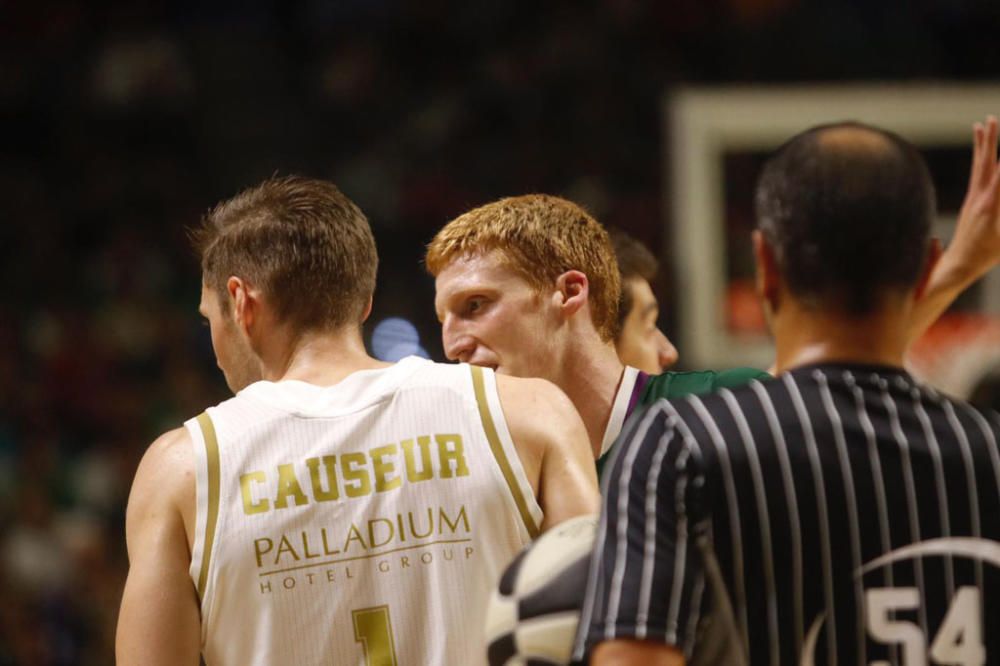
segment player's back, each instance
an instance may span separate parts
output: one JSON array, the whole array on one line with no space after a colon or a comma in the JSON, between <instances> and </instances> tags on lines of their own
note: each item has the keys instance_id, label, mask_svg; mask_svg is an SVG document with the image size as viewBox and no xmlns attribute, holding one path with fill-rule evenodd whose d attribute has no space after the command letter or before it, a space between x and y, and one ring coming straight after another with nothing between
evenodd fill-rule
<instances>
[{"instance_id":1,"label":"player's back","mask_svg":"<svg viewBox=\"0 0 1000 666\"><path fill-rule=\"evenodd\" d=\"M826 365L797 369L775 380L674 404L676 413L703 447L709 530L725 588L753 664L1000 664L1000 634L988 629L1000 626L1000 459L997 448L998 418L921 386L903 371L861 366Z\"/></svg>"},{"instance_id":2,"label":"player's back","mask_svg":"<svg viewBox=\"0 0 1000 666\"><path fill-rule=\"evenodd\" d=\"M299 382L258 382L188 424L197 458L197 525L190 572L201 598L203 650L207 664L471 664L485 662L481 630L486 599L504 565L526 544L541 522L541 512L518 460L501 411L492 371L461 365L439 365L411 357L387 369L357 372L333 387L323 388Z\"/></svg>"}]
</instances>

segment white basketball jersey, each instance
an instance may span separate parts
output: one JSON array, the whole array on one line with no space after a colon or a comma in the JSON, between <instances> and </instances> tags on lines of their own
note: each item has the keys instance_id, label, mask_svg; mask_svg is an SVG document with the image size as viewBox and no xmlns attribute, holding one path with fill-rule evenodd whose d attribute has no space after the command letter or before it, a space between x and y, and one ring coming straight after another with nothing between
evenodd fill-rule
<instances>
[{"instance_id":1,"label":"white basketball jersey","mask_svg":"<svg viewBox=\"0 0 1000 666\"><path fill-rule=\"evenodd\" d=\"M203 655L208 666L262 664L394 665L485 664L484 616L487 600L505 565L537 534L542 515L512 443L501 408L492 371L463 365L444 365L410 357L389 368L357 372L331 388L294 381L253 383L233 398L187 422L197 456L197 524L190 571L201 601Z\"/></svg>"}]
</instances>

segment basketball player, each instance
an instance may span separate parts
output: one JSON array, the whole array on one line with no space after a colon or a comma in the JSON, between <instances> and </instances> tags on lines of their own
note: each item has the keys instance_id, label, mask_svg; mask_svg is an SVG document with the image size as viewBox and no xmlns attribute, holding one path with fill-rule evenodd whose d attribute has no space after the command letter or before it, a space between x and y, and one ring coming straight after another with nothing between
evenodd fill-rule
<instances>
[{"instance_id":1,"label":"basketball player","mask_svg":"<svg viewBox=\"0 0 1000 666\"><path fill-rule=\"evenodd\" d=\"M621 293L618 316L619 323L615 338L615 348L623 365L634 367L650 375L659 373L676 363L678 355L675 347L657 325L659 306L651 285L659 269L658 263L653 255L644 245L621 229L610 227L608 231L613 247L621 281Z\"/></svg>"},{"instance_id":2,"label":"basketball player","mask_svg":"<svg viewBox=\"0 0 1000 666\"><path fill-rule=\"evenodd\" d=\"M668 371L655 377L622 363L617 354L614 343L621 292L619 272L607 231L578 205L557 197L538 194L502 199L467 212L444 226L429 245L425 263L436 280L436 310L442 325L443 345L447 358L495 369L499 374L546 378L564 390L582 416L600 469L628 414L638 405L660 398L708 392L769 376L754 369L676 373Z\"/></svg>"},{"instance_id":3,"label":"basketball player","mask_svg":"<svg viewBox=\"0 0 1000 666\"><path fill-rule=\"evenodd\" d=\"M758 288L775 337L779 378L709 396L657 402L631 423L608 473L595 559L582 624L595 664L993 664L1000 659L1000 478L1000 415L946 397L916 382L902 367L914 315L941 251L927 239L936 201L927 168L916 148L894 134L853 122L814 128L789 140L765 165L756 193L758 228L753 237ZM997 123L976 124L972 177L960 220L961 233L995 234L1000 225L1000 166L997 162Z\"/></svg>"},{"instance_id":4,"label":"basketball player","mask_svg":"<svg viewBox=\"0 0 1000 666\"><path fill-rule=\"evenodd\" d=\"M548 382L495 376L491 369L433 363L412 357L390 366L366 354L359 328L370 310L377 260L372 234L361 211L332 184L300 178L271 179L214 208L198 234L203 270L202 315L207 319L218 363L236 396L159 438L147 452L137 472L129 502L126 531L130 562L117 636L119 664L199 664L199 652L207 664L482 664L482 627L486 597L508 561L541 530L569 517L597 511L597 487L584 427L568 399Z\"/></svg>"}]
</instances>

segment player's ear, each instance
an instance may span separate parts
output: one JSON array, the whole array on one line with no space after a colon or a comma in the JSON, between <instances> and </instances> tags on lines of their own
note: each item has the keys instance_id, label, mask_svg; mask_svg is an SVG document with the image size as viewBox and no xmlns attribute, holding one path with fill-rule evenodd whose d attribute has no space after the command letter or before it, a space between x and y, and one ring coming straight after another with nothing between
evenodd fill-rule
<instances>
[{"instance_id":1,"label":"player's ear","mask_svg":"<svg viewBox=\"0 0 1000 666\"><path fill-rule=\"evenodd\" d=\"M583 272L576 270L570 270L559 275L556 281L556 289L553 294L553 298L558 308L567 316L574 314L589 303L589 280Z\"/></svg>"},{"instance_id":2,"label":"player's ear","mask_svg":"<svg viewBox=\"0 0 1000 666\"><path fill-rule=\"evenodd\" d=\"M369 296L367 303L363 311L360 323L364 323L369 317L372 311L373 305L373 296Z\"/></svg>"},{"instance_id":3,"label":"player's ear","mask_svg":"<svg viewBox=\"0 0 1000 666\"><path fill-rule=\"evenodd\" d=\"M921 276L917 283L914 295L915 300L919 300L924 296L932 274L943 252L940 240L937 238L931 238L928 246L927 255Z\"/></svg>"},{"instance_id":4,"label":"player's ear","mask_svg":"<svg viewBox=\"0 0 1000 666\"><path fill-rule=\"evenodd\" d=\"M753 231L752 237L755 260L755 286L758 296L767 307L773 312L777 312L780 303L781 277L773 248L761 230L757 229Z\"/></svg>"},{"instance_id":5,"label":"player's ear","mask_svg":"<svg viewBox=\"0 0 1000 666\"><path fill-rule=\"evenodd\" d=\"M253 326L257 313L259 294L255 293L247 282L236 276L230 276L227 281L226 286L230 299L233 304L232 316L237 326L246 332Z\"/></svg>"}]
</instances>

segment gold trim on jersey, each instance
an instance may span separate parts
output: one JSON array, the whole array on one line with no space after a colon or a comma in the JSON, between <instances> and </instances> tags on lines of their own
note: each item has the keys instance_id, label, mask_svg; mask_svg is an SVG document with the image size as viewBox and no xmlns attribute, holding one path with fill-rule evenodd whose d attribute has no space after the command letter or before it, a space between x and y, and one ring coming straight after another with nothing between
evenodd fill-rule
<instances>
[{"instance_id":1,"label":"gold trim on jersey","mask_svg":"<svg viewBox=\"0 0 1000 666\"><path fill-rule=\"evenodd\" d=\"M206 450L207 474L207 490L208 494L206 523L201 564L197 587L198 597L203 599L207 582L210 561L219 512L220 483L219 454L218 441L214 426L206 411L196 418L202 432Z\"/></svg>"},{"instance_id":2,"label":"gold trim on jersey","mask_svg":"<svg viewBox=\"0 0 1000 666\"><path fill-rule=\"evenodd\" d=\"M497 431L488 403L485 388L485 382L482 368L477 366L469 366L471 370L474 392L483 427L492 452L499 466L529 535L533 539L539 535L540 529L535 523L509 461Z\"/></svg>"}]
</instances>

